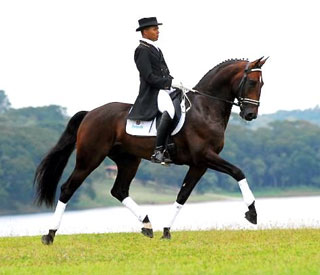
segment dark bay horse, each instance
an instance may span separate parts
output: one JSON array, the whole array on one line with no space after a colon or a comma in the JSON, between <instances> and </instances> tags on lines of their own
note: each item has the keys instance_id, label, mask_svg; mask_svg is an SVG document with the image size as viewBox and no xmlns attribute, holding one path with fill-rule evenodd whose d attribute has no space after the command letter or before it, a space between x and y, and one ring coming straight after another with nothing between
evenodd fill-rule
<instances>
[{"instance_id":1,"label":"dark bay horse","mask_svg":"<svg viewBox=\"0 0 320 275\"><path fill-rule=\"evenodd\" d=\"M267 59L261 58L252 62L244 60L229 60L221 63L208 72L187 95L192 105L191 109L187 112L184 126L173 138L176 148L174 163L180 165L188 165L189 169L168 217L168 223L164 225L163 238L171 239L170 229L179 211L187 200L195 186L208 168L230 175L238 182L245 204L249 207L244 217L252 223L257 224L257 217L254 197L249 187L244 173L237 167L218 156L224 145L224 137L232 107L236 98L240 109L240 116L247 121L257 118L261 89L263 85L261 68ZM116 163L118 170L117 176L111 191L112 195L132 211L143 225L142 233L149 237L153 237L152 227L147 214L133 200L129 195L130 184L136 173L141 159L150 160L155 144L155 137L139 137L128 135L125 130L128 111L132 105L123 103L110 103L88 112L84 111L79 112L72 117L58 142L44 158L37 168L34 182L36 186L36 199L39 205L44 203L48 206L53 206L58 183L69 158L76 146L76 165L68 180L62 185L60 195L48 234L42 237L42 243L51 244L60 225L62 215L69 200L88 175L99 166L102 161L108 156Z\"/></svg>"}]
</instances>

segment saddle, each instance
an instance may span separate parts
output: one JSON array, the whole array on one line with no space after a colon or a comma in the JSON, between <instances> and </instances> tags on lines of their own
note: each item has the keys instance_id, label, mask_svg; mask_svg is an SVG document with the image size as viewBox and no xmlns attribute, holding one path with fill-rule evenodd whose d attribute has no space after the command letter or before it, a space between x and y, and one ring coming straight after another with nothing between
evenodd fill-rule
<instances>
[{"instance_id":1,"label":"saddle","mask_svg":"<svg viewBox=\"0 0 320 275\"><path fill-rule=\"evenodd\" d=\"M179 89L175 89L177 90L170 94L175 110L175 115L173 119L173 124L170 136L167 141L167 149L170 150L170 147L174 147L172 136L176 135L180 131L183 126L185 121L186 111L186 105L185 98L182 91ZM127 118L126 126L126 130L127 134L135 136L157 136L157 127L160 121L161 113L159 112L157 116L151 121L133 120ZM129 112L130 113L131 109Z\"/></svg>"}]
</instances>

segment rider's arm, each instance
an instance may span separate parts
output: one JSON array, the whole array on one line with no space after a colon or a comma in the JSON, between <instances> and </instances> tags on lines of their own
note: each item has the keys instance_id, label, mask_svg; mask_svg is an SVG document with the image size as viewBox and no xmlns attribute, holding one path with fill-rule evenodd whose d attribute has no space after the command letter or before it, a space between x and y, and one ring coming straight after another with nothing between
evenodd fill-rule
<instances>
[{"instance_id":1,"label":"rider's arm","mask_svg":"<svg viewBox=\"0 0 320 275\"><path fill-rule=\"evenodd\" d=\"M142 77L147 83L156 88L161 89L169 89L171 86L172 79L169 77L161 77L154 74L153 72L148 49L140 48L138 48L135 53L135 59L136 65L140 73L140 77Z\"/></svg>"}]
</instances>

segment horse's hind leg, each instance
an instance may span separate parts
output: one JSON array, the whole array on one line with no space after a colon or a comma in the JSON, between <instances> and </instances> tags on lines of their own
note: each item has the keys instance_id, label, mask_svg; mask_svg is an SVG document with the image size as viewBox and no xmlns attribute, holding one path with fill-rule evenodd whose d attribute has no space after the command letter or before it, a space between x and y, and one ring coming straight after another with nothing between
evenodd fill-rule
<instances>
[{"instance_id":1,"label":"horse's hind leg","mask_svg":"<svg viewBox=\"0 0 320 275\"><path fill-rule=\"evenodd\" d=\"M138 219L143 225L141 232L144 235L151 238L153 237L153 232L152 227L147 214L143 210L129 195L129 191L130 185L136 173L141 160L141 159L135 156L125 153L124 153L109 157L114 160L117 165L118 169L117 177L113 186L111 190L111 195L117 199L131 211Z\"/></svg>"},{"instance_id":2,"label":"horse's hind leg","mask_svg":"<svg viewBox=\"0 0 320 275\"><path fill-rule=\"evenodd\" d=\"M61 193L53 216L48 234L42 236L42 243L48 245L53 243L56 231L59 229L62 217L64 213L66 206L68 202L71 198L74 193L83 182L88 175L96 168L97 168L104 158L103 156L92 155L89 159L87 154L85 158L81 158L77 157L76 167L68 179L61 187Z\"/></svg>"}]
</instances>

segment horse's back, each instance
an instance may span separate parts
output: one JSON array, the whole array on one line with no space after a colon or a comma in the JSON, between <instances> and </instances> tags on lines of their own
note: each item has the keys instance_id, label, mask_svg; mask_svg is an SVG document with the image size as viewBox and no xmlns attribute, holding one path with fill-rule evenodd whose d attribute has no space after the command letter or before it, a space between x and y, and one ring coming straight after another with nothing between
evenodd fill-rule
<instances>
[{"instance_id":1,"label":"horse's back","mask_svg":"<svg viewBox=\"0 0 320 275\"><path fill-rule=\"evenodd\" d=\"M78 133L78 137L81 141L83 138L93 140L96 142L101 138L106 139L114 139L117 134L124 131L125 127L126 118L130 109L132 104L123 103L117 102L112 102L98 107L87 113L81 124Z\"/></svg>"},{"instance_id":2,"label":"horse's back","mask_svg":"<svg viewBox=\"0 0 320 275\"><path fill-rule=\"evenodd\" d=\"M95 115L100 114L104 114L113 115L125 112L128 112L132 106L132 104L125 103L119 102L110 102L112 103L108 103L94 109L90 112L88 113L92 113Z\"/></svg>"},{"instance_id":3,"label":"horse's back","mask_svg":"<svg viewBox=\"0 0 320 275\"><path fill-rule=\"evenodd\" d=\"M132 104L123 103L119 102L111 102L113 103L108 103L94 109L87 114L83 122L85 123L89 121L96 121L96 123L101 123L105 122L110 123L110 119L115 120L116 120L121 117L126 117L129 111L132 106Z\"/></svg>"}]
</instances>

